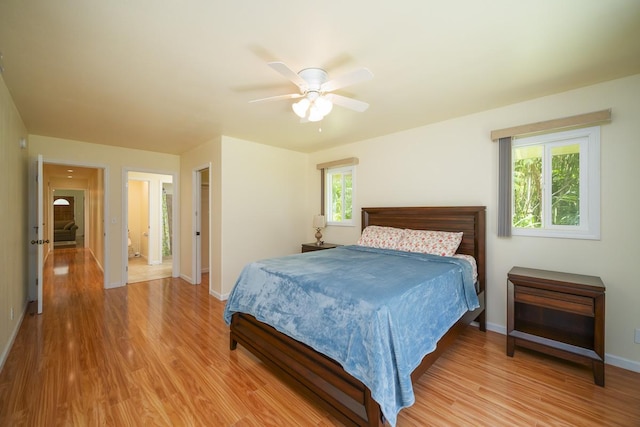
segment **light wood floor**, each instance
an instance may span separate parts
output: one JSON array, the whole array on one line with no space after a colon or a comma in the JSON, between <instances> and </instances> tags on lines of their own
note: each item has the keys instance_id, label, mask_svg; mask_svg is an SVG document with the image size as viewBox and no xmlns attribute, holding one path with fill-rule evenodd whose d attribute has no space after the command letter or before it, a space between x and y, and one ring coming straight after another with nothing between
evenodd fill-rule
<instances>
[{"instance_id":1,"label":"light wood floor","mask_svg":"<svg viewBox=\"0 0 640 427\"><path fill-rule=\"evenodd\" d=\"M41 316L27 314L0 376L0 426L105 425L111 426L150 425L235 426L330 426L338 423L316 406L285 385L241 346L235 351L229 351L228 329L222 319L223 303L210 296L205 287L190 285L179 279L163 279L133 284L123 288L103 290L101 274L84 249L56 251L47 261L45 283L45 311ZM520 350L511 358L505 356L505 336L470 328L453 348L444 355L415 385L416 404L401 411L397 426L640 426L640 374L606 366L606 388L594 386L590 371L584 367ZM69 266L65 274L54 274L54 267Z\"/></svg>"},{"instance_id":2,"label":"light wood floor","mask_svg":"<svg viewBox=\"0 0 640 427\"><path fill-rule=\"evenodd\" d=\"M127 271L128 284L151 280L171 277L172 273L172 257L163 257L162 264L149 265L147 259L140 257L132 257L128 258L128 273Z\"/></svg>"}]
</instances>

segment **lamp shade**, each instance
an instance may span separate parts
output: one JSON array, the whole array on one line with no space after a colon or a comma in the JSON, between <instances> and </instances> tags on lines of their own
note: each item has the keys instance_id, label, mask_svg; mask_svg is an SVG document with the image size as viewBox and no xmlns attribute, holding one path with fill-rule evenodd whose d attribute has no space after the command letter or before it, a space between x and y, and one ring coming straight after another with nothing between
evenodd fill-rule
<instances>
[{"instance_id":1,"label":"lamp shade","mask_svg":"<svg viewBox=\"0 0 640 427\"><path fill-rule=\"evenodd\" d=\"M313 228L324 228L325 226L325 216L323 215L315 215L313 219Z\"/></svg>"},{"instance_id":2,"label":"lamp shade","mask_svg":"<svg viewBox=\"0 0 640 427\"><path fill-rule=\"evenodd\" d=\"M295 113L301 118L303 118L306 116L307 112L311 103L307 98L304 98L299 101L293 104L292 103L292 108Z\"/></svg>"}]
</instances>

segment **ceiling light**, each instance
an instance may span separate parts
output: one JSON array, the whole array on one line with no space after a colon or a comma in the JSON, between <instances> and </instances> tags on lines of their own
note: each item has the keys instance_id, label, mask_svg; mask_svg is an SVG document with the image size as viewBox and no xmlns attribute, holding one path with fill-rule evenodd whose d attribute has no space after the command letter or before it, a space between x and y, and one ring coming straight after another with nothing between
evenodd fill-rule
<instances>
[{"instance_id":1,"label":"ceiling light","mask_svg":"<svg viewBox=\"0 0 640 427\"><path fill-rule=\"evenodd\" d=\"M317 92L313 91L312 92L308 92L306 96L296 103L292 104L292 109L299 117L303 119L305 118L312 122L316 122L321 120L332 111L333 104L327 96L321 95Z\"/></svg>"},{"instance_id":2,"label":"ceiling light","mask_svg":"<svg viewBox=\"0 0 640 427\"><path fill-rule=\"evenodd\" d=\"M292 105L292 108L296 115L297 115L301 118L304 118L310 105L310 101L306 98L303 98L303 99L297 102Z\"/></svg>"},{"instance_id":3,"label":"ceiling light","mask_svg":"<svg viewBox=\"0 0 640 427\"><path fill-rule=\"evenodd\" d=\"M317 107L319 112L323 117L327 115L331 112L333 105L333 104L326 96L322 96L318 98L317 98L314 103L316 107Z\"/></svg>"}]
</instances>

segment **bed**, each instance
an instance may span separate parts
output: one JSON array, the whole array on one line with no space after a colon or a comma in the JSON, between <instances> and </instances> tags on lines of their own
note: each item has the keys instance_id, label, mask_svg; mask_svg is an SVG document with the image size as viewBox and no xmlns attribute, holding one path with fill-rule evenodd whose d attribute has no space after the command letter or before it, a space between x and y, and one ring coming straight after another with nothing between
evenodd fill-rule
<instances>
[{"instance_id":1,"label":"bed","mask_svg":"<svg viewBox=\"0 0 640 427\"><path fill-rule=\"evenodd\" d=\"M266 316L228 308L237 305L234 300L237 283L225 309L225 318L230 324L230 348L234 351L239 343L269 366L281 373L304 393L346 425L361 426L383 426L387 420L393 426L398 412L406 403L398 402L398 408L390 411L375 378L363 376L358 368L372 356L364 355L363 361L358 360L357 343L353 344L353 331L336 330L336 343L340 343L340 336L347 335L348 345L357 349L344 356L341 349L333 350L319 346L323 342L309 338L301 338L272 319L284 312L288 316L291 307L286 305L291 295L286 295L266 321L259 321ZM426 344L415 351L422 352L430 345L424 357L419 353L419 358L408 374L400 375L400 381L416 381L453 342L469 323L476 320L481 330L485 331L485 295L486 273L485 244L485 207L463 206L453 207L362 208L362 230L369 226L391 227L402 229L462 232L462 240L455 253L474 256L477 266L477 280L471 290L475 304L463 309L438 337L435 344ZM403 263L423 263L422 256L389 250L346 247L342 252L332 249L276 259L270 262L283 268L282 275L286 273L287 263L294 262L297 268L304 258L311 262L302 274L308 281L321 283L325 280L314 280L313 271L324 263L333 267L336 258L350 256L354 252L356 258L373 256L386 259L389 255ZM435 263L448 277L456 274L464 276L467 283L467 267L452 258L427 255L426 258L440 258ZM385 328L380 335L393 346L391 358L395 360L398 354L414 354L413 348L409 351L402 350L393 336L388 341L386 335L394 335ZM261 284L259 275L244 274L249 266L244 269L238 284L243 280L255 288L270 289L267 282ZM348 301L349 292L345 290L345 304L354 306L367 305L368 301ZM364 367L365 372L386 372L385 365L376 365L371 368ZM409 393L409 399L413 396L411 388L400 383L400 393ZM390 311L389 318L399 311L410 311L411 307L400 301L402 310ZM331 309L327 322L345 314ZM351 283L345 275L345 289L369 284ZM424 345L413 339L411 345ZM400 324L394 317L389 323ZM457 299L471 300L468 295ZM295 322L303 322L304 318L296 318ZM367 310L352 310L358 314ZM382 357L385 364L390 357ZM330 304L336 304L337 299L332 299ZM401 333L410 332L400 328ZM363 252L374 252L365 256ZM307 290L306 295L315 293ZM375 275L383 274L376 270Z\"/></svg>"}]
</instances>

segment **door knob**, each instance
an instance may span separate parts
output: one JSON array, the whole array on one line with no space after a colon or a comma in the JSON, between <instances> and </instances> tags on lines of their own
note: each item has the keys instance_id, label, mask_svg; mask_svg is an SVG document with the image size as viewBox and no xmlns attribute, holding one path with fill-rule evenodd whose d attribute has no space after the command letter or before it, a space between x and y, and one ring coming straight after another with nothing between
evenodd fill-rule
<instances>
[{"instance_id":1,"label":"door knob","mask_svg":"<svg viewBox=\"0 0 640 427\"><path fill-rule=\"evenodd\" d=\"M33 245L34 244L39 244L50 243L50 240L46 239L48 240L32 240L29 242Z\"/></svg>"}]
</instances>

